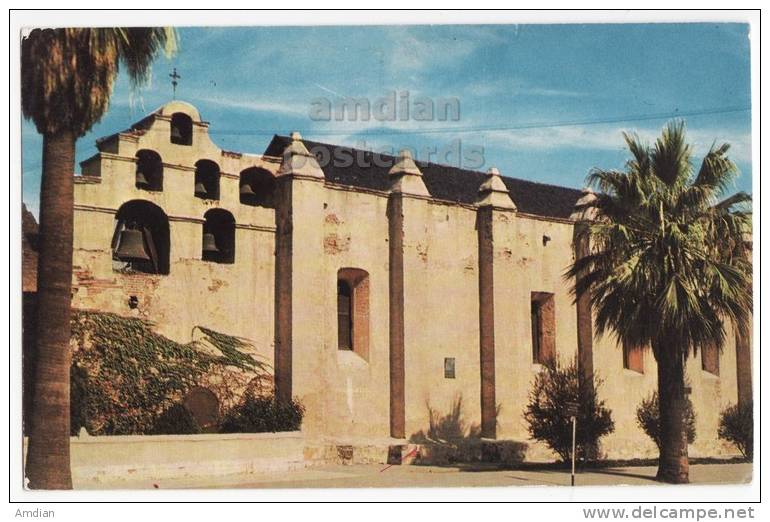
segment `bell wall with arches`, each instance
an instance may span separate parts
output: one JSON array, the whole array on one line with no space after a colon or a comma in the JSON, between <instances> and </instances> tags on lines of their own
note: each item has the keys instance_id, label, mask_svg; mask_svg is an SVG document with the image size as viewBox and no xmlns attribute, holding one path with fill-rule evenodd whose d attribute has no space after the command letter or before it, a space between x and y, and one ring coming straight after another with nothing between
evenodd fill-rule
<instances>
[{"instance_id":1,"label":"bell wall with arches","mask_svg":"<svg viewBox=\"0 0 770 522\"><path fill-rule=\"evenodd\" d=\"M75 177L75 235L73 259L73 306L144 318L155 322L160 333L180 342L190 341L192 328L199 325L253 340L256 350L269 361L273 354L273 317L274 214L271 209L240 203L240 173L251 167L274 173L279 164L253 156L219 150L207 136L208 125L193 107L183 102L171 102L129 129L98 141L98 153L81 164L82 175ZM137 209L147 221L163 215L168 233L163 272L132 270L119 260L121 209ZM207 215L227 215L235 224L227 231L233 258L227 262L206 259L202 249L203 231ZM203 199L194 196L196 164L202 161L218 169L219 199ZM137 182L137 169L142 167L139 158L151 156L141 151L152 151L162 162L160 168L153 163L153 175L162 168L162 189L144 189ZM188 116L192 122L190 145L172 143L170 137L172 116L179 113ZM159 212L141 212L149 208ZM155 242L164 239L152 236Z\"/></svg>"}]
</instances>

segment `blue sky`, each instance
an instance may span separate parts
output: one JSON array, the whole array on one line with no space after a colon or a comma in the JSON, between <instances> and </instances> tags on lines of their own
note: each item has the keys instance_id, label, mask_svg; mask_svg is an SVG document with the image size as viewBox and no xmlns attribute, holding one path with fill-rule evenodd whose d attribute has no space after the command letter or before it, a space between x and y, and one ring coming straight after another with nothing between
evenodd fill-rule
<instances>
[{"instance_id":1,"label":"blue sky","mask_svg":"<svg viewBox=\"0 0 770 522\"><path fill-rule=\"evenodd\" d=\"M462 164L468 148L482 151L483 164L478 171L496 165L503 175L580 188L590 168L622 168L627 157L620 131L634 131L650 141L670 117L683 114L698 161L714 140L732 143L731 155L741 172L734 189L751 191L751 155L750 72L748 24L697 24L547 25L180 28L180 50L174 59L159 58L154 66L154 80L139 91L132 91L124 75L118 77L108 113L77 145L78 162L95 153L94 139L123 129L172 98L168 74L174 66L182 76L176 97L196 105L210 126L212 140L223 149L261 154L273 134L299 130L308 139L386 151L410 146L419 155L429 147L446 154L437 162ZM310 118L311 103L322 97L337 105L344 97L368 98L372 103L393 92L408 92L410 100L456 98L460 106L460 121L315 121ZM30 122L23 122L23 201L37 215L42 140Z\"/></svg>"}]
</instances>

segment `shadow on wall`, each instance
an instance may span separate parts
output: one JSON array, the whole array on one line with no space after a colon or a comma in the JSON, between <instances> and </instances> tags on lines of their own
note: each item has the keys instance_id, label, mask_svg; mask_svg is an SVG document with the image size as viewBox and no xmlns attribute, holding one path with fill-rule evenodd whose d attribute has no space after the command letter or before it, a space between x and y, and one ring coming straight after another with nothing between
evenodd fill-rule
<instances>
[{"instance_id":1,"label":"shadow on wall","mask_svg":"<svg viewBox=\"0 0 770 522\"><path fill-rule=\"evenodd\" d=\"M454 400L449 411L445 415L433 408L430 404L426 404L429 415L429 426L427 430L421 430L410 436L410 443L421 445L415 459L415 464L432 465L445 465L462 467L463 464L490 463L513 465L524 461L528 445L523 442L508 440L490 440L481 438L481 429L479 424L467 424L463 419L463 402L462 395L458 395Z\"/></svg>"}]
</instances>

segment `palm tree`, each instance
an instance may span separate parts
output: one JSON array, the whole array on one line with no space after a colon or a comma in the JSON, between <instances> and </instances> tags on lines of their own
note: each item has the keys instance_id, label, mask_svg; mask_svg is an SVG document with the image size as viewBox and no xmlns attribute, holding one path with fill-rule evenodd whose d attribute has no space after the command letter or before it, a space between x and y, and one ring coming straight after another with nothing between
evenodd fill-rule
<instances>
[{"instance_id":1,"label":"palm tree","mask_svg":"<svg viewBox=\"0 0 770 522\"><path fill-rule=\"evenodd\" d=\"M120 64L124 65L134 86L144 82L149 78L151 64L159 50L164 49L168 55L174 52L176 43L175 31L167 28L107 28L99 29L74 28L70 29L36 29L23 39L21 56L22 110L24 117L33 121L43 138L43 152L40 209L36 350L37 362L26 471L29 487L35 489L68 489L72 487L69 450L70 308L72 267L73 204L73 182L76 139L86 133L105 113Z\"/></svg>"},{"instance_id":2,"label":"palm tree","mask_svg":"<svg viewBox=\"0 0 770 522\"><path fill-rule=\"evenodd\" d=\"M725 322L729 319L735 326L746 325L751 311L751 269L747 237L751 232L750 196L741 192L721 200L738 170L727 156L729 145L711 146L696 174L691 163L692 148L685 143L685 125L680 120L668 124L652 147L646 145L635 135L623 134L632 157L626 164L625 172L594 169L588 176L589 185L599 190L593 197L584 198L578 208L594 219L584 230L591 243L591 253L574 262L566 274L575 281L573 291L576 296L589 291L598 334L613 331L619 341L634 346L650 346L657 362L661 441L658 480L682 484L689 481L686 431L684 425L686 357L709 345L722 347L725 337Z\"/></svg>"}]
</instances>

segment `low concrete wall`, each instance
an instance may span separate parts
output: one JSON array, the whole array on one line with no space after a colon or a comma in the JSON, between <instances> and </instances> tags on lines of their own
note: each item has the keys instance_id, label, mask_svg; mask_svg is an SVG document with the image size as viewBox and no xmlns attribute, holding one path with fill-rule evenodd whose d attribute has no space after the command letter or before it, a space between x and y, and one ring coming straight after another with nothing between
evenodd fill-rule
<instances>
[{"instance_id":1,"label":"low concrete wall","mask_svg":"<svg viewBox=\"0 0 770 522\"><path fill-rule=\"evenodd\" d=\"M273 433L136 436L87 436L71 438L71 460L74 488L145 488L162 487L178 480L187 481L201 477L219 477L228 475L283 471L306 467L303 454L304 438L300 431Z\"/></svg>"}]
</instances>

